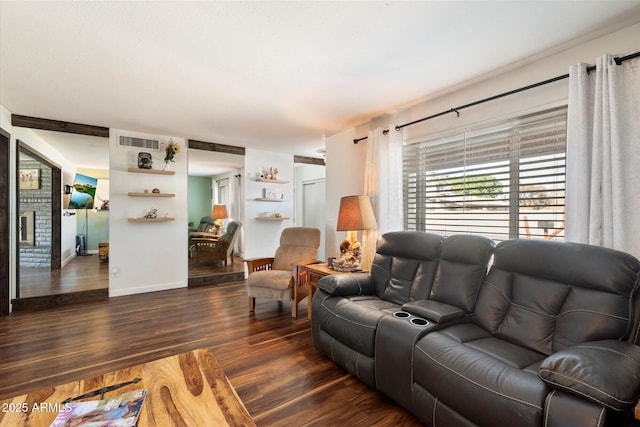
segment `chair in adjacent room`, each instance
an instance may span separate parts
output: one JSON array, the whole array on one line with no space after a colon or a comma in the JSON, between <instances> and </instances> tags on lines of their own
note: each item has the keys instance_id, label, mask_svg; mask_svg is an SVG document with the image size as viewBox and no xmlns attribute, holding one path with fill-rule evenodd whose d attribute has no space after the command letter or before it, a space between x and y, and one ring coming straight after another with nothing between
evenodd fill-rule
<instances>
[{"instance_id":1,"label":"chair in adjacent room","mask_svg":"<svg viewBox=\"0 0 640 427\"><path fill-rule=\"evenodd\" d=\"M266 298L291 302L291 316L297 318L298 303L307 296L308 290L300 266L305 264L318 262L316 258L321 234L319 229L307 227L290 227L283 230L280 237L280 245L277 250L274 257L246 260L248 267L249 276L247 282L247 291L249 299L249 311L254 312L256 298Z\"/></svg>"},{"instance_id":2,"label":"chair in adjacent room","mask_svg":"<svg viewBox=\"0 0 640 427\"><path fill-rule=\"evenodd\" d=\"M226 232L217 239L205 238L192 238L193 250L196 259L196 263L206 263L210 262L223 261L226 267L227 261L230 257L233 264L234 257L233 253L235 244L239 235L239 231L242 224L240 221L230 221L227 225Z\"/></svg>"},{"instance_id":3,"label":"chair in adjacent room","mask_svg":"<svg viewBox=\"0 0 640 427\"><path fill-rule=\"evenodd\" d=\"M193 238L201 238L208 237L207 234L213 234L214 226L214 221L212 217L208 216L205 216L201 218L197 228L189 228L188 238L189 258L193 257L194 245Z\"/></svg>"}]
</instances>

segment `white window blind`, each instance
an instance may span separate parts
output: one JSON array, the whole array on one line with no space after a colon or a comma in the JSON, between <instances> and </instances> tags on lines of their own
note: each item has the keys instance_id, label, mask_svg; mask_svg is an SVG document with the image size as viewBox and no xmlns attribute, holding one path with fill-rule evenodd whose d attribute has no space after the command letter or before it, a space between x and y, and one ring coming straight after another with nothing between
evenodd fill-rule
<instances>
[{"instance_id":1,"label":"white window blind","mask_svg":"<svg viewBox=\"0 0 640 427\"><path fill-rule=\"evenodd\" d=\"M444 235L463 233L484 235L498 241L513 238L564 238L565 161L566 143L566 107L563 107L435 138L425 138L403 147L403 164L405 229L433 232Z\"/></svg>"}]
</instances>

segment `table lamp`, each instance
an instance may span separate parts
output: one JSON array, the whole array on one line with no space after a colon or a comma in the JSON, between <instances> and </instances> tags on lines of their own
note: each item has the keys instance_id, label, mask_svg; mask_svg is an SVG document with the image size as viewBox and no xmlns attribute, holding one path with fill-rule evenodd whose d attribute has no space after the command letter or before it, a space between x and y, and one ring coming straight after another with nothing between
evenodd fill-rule
<instances>
[{"instance_id":1,"label":"table lamp","mask_svg":"<svg viewBox=\"0 0 640 427\"><path fill-rule=\"evenodd\" d=\"M369 230L377 228L377 222L368 196L360 195L341 197L337 226L336 231L347 231L347 236L340 245L341 259L334 261L334 268L341 270L357 270L361 264L362 251L360 243L357 240L357 230Z\"/></svg>"},{"instance_id":2,"label":"table lamp","mask_svg":"<svg viewBox=\"0 0 640 427\"><path fill-rule=\"evenodd\" d=\"M214 204L212 210L211 214L211 218L214 219L214 226L215 230L214 233L218 235L221 234L222 225L223 219L228 218L228 214L227 210L226 205L218 204Z\"/></svg>"}]
</instances>

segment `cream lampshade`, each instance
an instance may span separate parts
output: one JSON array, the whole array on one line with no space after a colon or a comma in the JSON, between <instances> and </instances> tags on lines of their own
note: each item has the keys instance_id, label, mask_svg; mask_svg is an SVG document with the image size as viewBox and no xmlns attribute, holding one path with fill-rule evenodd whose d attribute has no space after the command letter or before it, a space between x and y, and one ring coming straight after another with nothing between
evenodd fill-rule
<instances>
[{"instance_id":1,"label":"cream lampshade","mask_svg":"<svg viewBox=\"0 0 640 427\"><path fill-rule=\"evenodd\" d=\"M214 225L216 229L215 233L219 235L222 227L222 220L228 218L228 214L227 210L226 205L218 204L214 204L212 210L211 214L211 218L214 219Z\"/></svg>"},{"instance_id":2,"label":"cream lampshade","mask_svg":"<svg viewBox=\"0 0 640 427\"><path fill-rule=\"evenodd\" d=\"M360 243L357 240L357 230L369 230L377 228L377 222L368 196L360 195L355 195L341 198L337 226L336 231L347 231L347 238L340 245L341 259L334 262L334 268L344 270L357 270L360 265L362 252Z\"/></svg>"}]
</instances>

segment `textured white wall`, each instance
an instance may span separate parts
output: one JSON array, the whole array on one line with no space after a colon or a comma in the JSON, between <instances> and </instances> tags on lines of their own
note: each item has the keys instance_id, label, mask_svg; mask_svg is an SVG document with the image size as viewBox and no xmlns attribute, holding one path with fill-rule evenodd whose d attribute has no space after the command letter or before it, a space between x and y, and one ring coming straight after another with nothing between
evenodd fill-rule
<instances>
[{"instance_id":1,"label":"textured white wall","mask_svg":"<svg viewBox=\"0 0 640 427\"><path fill-rule=\"evenodd\" d=\"M175 171L175 175L158 175L131 173L126 170L130 167L137 167L137 156L139 151L149 151L152 155L154 169L163 169L164 147L170 137L144 134L135 132L110 129L110 263L109 296L117 296L186 287L188 275L188 216L187 199L188 161L185 139L172 137L173 142L180 144L180 150L170 168ZM117 146L119 134L136 137L157 139L161 141L162 151L154 151ZM158 217L174 217L175 221L152 223L138 223L128 222L127 217L143 217L152 207L158 209ZM157 188L163 193L175 193L175 197L158 198L136 197L128 197L127 192L141 192Z\"/></svg>"},{"instance_id":2,"label":"textured white wall","mask_svg":"<svg viewBox=\"0 0 640 427\"><path fill-rule=\"evenodd\" d=\"M294 226L294 169L293 156L285 154L253 149L247 149L245 155L245 177L244 181L245 213L244 219L245 253L246 258L268 257L273 256L279 244L279 239L282 228ZM262 171L271 167L279 169L279 180L289 181L285 184L279 184L265 183L256 181ZM256 201L255 199L262 196L262 190L265 186L284 194L285 202L272 202ZM291 219L281 221L261 221L255 220L261 212L280 212L283 216Z\"/></svg>"}]
</instances>

